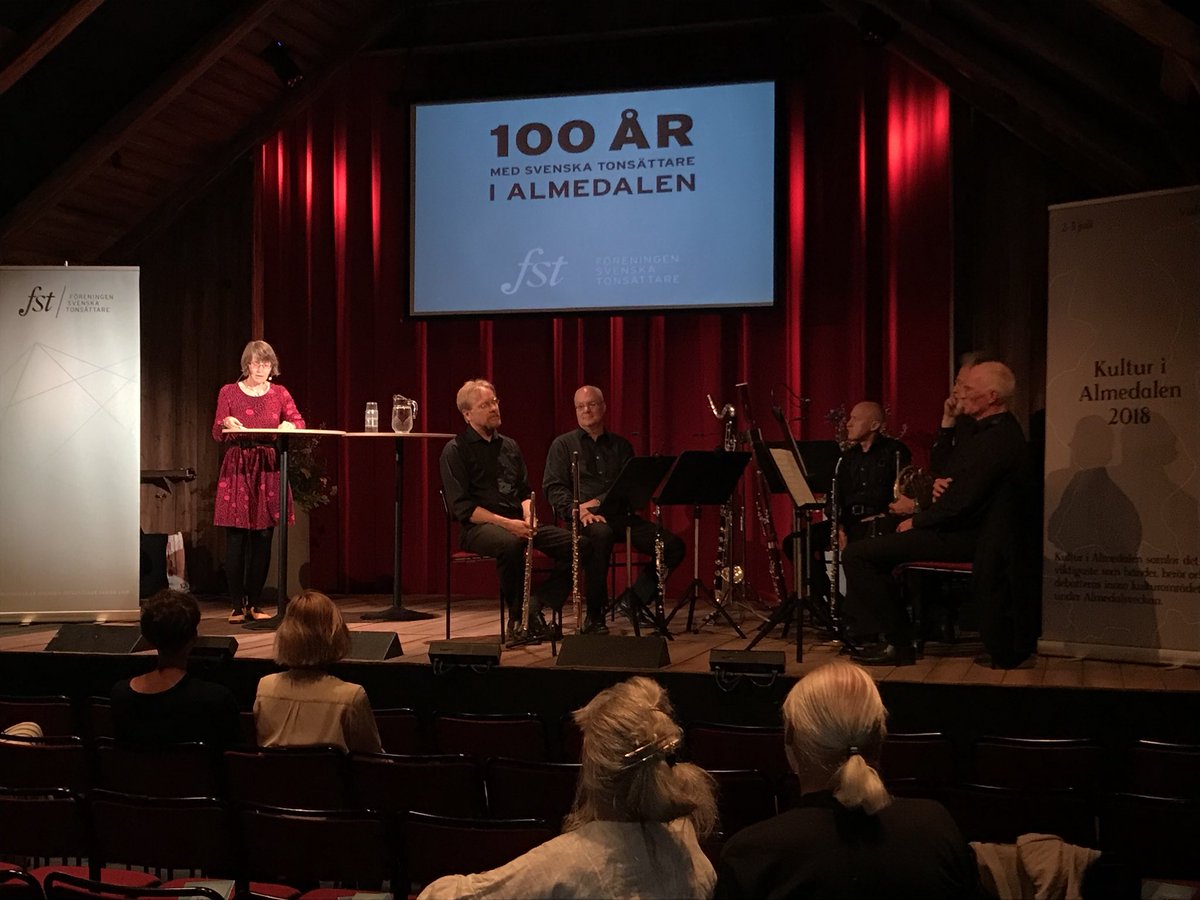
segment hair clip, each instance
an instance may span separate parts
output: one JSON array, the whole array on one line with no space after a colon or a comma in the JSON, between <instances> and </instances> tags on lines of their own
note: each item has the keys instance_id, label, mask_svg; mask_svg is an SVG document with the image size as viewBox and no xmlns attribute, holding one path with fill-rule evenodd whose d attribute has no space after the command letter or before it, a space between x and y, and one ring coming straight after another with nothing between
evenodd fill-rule
<instances>
[{"instance_id":1,"label":"hair clip","mask_svg":"<svg viewBox=\"0 0 1200 900\"><path fill-rule=\"evenodd\" d=\"M657 759L664 759L673 765L675 753L681 744L681 739L676 736L666 736L668 737L657 738L623 755L624 763L621 769L630 769L647 762Z\"/></svg>"},{"instance_id":2,"label":"hair clip","mask_svg":"<svg viewBox=\"0 0 1200 900\"><path fill-rule=\"evenodd\" d=\"M852 745L848 747L848 756L861 755L861 750L856 746Z\"/></svg>"}]
</instances>

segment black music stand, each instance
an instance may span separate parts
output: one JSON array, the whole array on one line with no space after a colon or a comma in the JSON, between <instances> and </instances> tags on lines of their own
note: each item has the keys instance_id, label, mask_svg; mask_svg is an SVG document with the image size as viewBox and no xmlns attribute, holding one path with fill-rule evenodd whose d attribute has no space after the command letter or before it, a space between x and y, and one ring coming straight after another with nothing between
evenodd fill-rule
<instances>
[{"instance_id":1,"label":"black music stand","mask_svg":"<svg viewBox=\"0 0 1200 900\"><path fill-rule=\"evenodd\" d=\"M702 506L722 506L733 493L751 457L750 452L718 450L707 451L691 450L680 454L675 466L655 501L658 506L687 505L693 508L693 580L663 623L667 625L684 605L688 606L687 630L692 630L696 600L702 595L741 637L745 635L713 593L699 578L699 520ZM727 535L728 544L732 548L733 535Z\"/></svg>"},{"instance_id":2,"label":"black music stand","mask_svg":"<svg viewBox=\"0 0 1200 900\"><path fill-rule=\"evenodd\" d=\"M802 606L810 599L811 577L811 543L809 534L807 511L819 507L820 503L810 502L803 498L813 498L813 485L831 484L835 468L840 457L840 449L836 442L830 441L795 442L784 420L780 419L789 437L787 444L789 454L796 461L796 466L783 471L773 456L770 444L762 447L763 455L771 460L770 469L778 479L778 483L793 499L793 564L796 575L796 593L786 602L781 602L770 618L761 625L746 649L751 650L778 625L783 624L782 636L786 638L789 626L794 621L796 625L796 662L803 660Z\"/></svg>"},{"instance_id":3,"label":"black music stand","mask_svg":"<svg viewBox=\"0 0 1200 900\"><path fill-rule=\"evenodd\" d=\"M627 584L624 594L629 600L626 612L636 636L640 636L639 618L644 612L640 604L633 602L631 528L628 520L646 506L676 460L675 456L656 455L630 458L625 464L600 504L593 511L607 520L625 522L626 563Z\"/></svg>"}]
</instances>

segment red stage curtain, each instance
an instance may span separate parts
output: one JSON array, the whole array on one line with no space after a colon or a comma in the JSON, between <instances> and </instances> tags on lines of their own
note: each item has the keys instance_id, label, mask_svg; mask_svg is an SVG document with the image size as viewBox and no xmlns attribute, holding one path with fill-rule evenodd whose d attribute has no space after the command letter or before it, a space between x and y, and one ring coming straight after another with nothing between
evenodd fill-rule
<instances>
[{"instance_id":1,"label":"red stage curtain","mask_svg":"<svg viewBox=\"0 0 1200 900\"><path fill-rule=\"evenodd\" d=\"M537 490L552 436L573 427L572 393L582 383L596 383L607 392L611 425L645 454L715 446L721 436L704 394L721 404L734 399L734 383L749 381L767 438L780 437L769 414L772 401L783 406L802 440L831 438L828 410L874 396L890 405L893 433L904 427L920 459L937 424L950 366L950 290L949 103L946 88L901 61L846 36L811 61L804 80L780 84L788 111L787 284L773 309L739 313L439 319L420 323L407 318L407 109L388 100L400 63L381 56L365 60L260 149L258 168L256 325L279 352L286 384L312 424L357 431L368 399L378 402L386 429L393 392L419 400L418 430L456 432L463 424L453 396L465 378L491 378L502 401L503 430L521 442ZM391 442L322 445L340 492L335 502L312 516L314 584L335 591L388 590L391 574ZM409 444L405 482L405 591L437 592L443 588L443 519L438 497L437 461L443 441ZM753 583L766 588L761 537L752 529L746 556ZM706 516L700 554L702 579L711 580L716 516ZM688 514L669 509L666 525L691 537ZM787 529L787 506L773 504L781 536ZM676 576L680 588L690 578L691 558ZM746 525L754 527L753 506L748 502Z\"/></svg>"}]
</instances>

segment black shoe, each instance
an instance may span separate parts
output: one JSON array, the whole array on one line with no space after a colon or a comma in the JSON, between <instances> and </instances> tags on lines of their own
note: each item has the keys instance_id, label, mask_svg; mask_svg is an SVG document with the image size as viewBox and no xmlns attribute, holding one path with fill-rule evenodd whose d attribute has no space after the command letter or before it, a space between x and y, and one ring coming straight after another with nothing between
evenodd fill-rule
<instances>
[{"instance_id":1,"label":"black shoe","mask_svg":"<svg viewBox=\"0 0 1200 900\"><path fill-rule=\"evenodd\" d=\"M874 643L865 645L850 654L850 658L861 665L874 666L905 666L915 664L916 659L915 651L911 644L899 645Z\"/></svg>"},{"instance_id":2,"label":"black shoe","mask_svg":"<svg viewBox=\"0 0 1200 900\"><path fill-rule=\"evenodd\" d=\"M999 660L994 658L988 653L978 655L974 659L974 663L979 666L996 670L1028 669L1036 667L1035 660L1029 656Z\"/></svg>"},{"instance_id":3,"label":"black shoe","mask_svg":"<svg viewBox=\"0 0 1200 900\"><path fill-rule=\"evenodd\" d=\"M609 631L608 627L603 619L593 619L589 618L585 623L581 631L582 634L607 635Z\"/></svg>"},{"instance_id":4,"label":"black shoe","mask_svg":"<svg viewBox=\"0 0 1200 900\"><path fill-rule=\"evenodd\" d=\"M506 647L512 648L519 646L535 645L542 643L542 635L538 627L540 622L542 629L546 628L544 623L536 616L531 619L530 628L526 630L519 618L510 618L507 628L507 634Z\"/></svg>"}]
</instances>

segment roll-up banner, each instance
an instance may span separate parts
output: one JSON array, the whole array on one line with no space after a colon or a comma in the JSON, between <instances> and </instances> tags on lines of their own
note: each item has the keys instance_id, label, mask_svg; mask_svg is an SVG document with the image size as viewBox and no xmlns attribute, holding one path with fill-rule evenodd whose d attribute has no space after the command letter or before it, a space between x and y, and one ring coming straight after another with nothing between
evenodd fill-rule
<instances>
[{"instance_id":1,"label":"roll-up banner","mask_svg":"<svg viewBox=\"0 0 1200 900\"><path fill-rule=\"evenodd\" d=\"M1200 259L1200 187L1194 187L1050 207L1049 308L1042 652L1115 660L1200 663Z\"/></svg>"},{"instance_id":2,"label":"roll-up banner","mask_svg":"<svg viewBox=\"0 0 1200 900\"><path fill-rule=\"evenodd\" d=\"M138 608L139 542L140 384L139 271L136 267L70 267L0 267L0 621L51 621L136 619Z\"/></svg>"}]
</instances>

